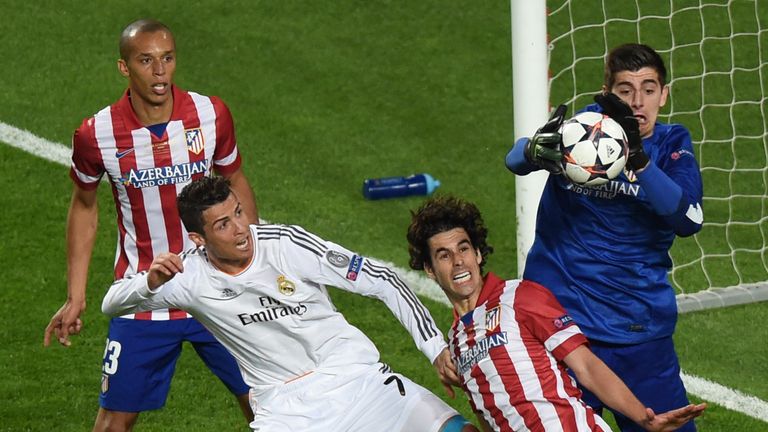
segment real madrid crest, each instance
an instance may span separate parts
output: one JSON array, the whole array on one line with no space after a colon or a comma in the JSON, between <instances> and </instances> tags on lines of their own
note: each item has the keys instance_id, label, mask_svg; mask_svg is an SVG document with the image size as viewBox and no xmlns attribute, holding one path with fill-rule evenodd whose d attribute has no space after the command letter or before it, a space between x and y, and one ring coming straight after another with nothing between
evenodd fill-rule
<instances>
[{"instance_id":1,"label":"real madrid crest","mask_svg":"<svg viewBox=\"0 0 768 432\"><path fill-rule=\"evenodd\" d=\"M277 278L278 288L279 292L284 295L289 296L294 294L296 288L294 283L286 279L282 274Z\"/></svg>"}]
</instances>

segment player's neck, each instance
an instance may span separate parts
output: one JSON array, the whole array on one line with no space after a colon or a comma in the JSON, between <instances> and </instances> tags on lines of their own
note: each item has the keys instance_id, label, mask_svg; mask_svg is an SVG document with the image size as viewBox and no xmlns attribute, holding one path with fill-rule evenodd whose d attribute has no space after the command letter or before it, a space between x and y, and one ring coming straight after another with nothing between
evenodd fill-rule
<instances>
[{"instance_id":1,"label":"player's neck","mask_svg":"<svg viewBox=\"0 0 768 432\"><path fill-rule=\"evenodd\" d=\"M468 301L464 301L454 302L453 305L456 312L459 317L466 315L469 311L473 310L473 308L469 305Z\"/></svg>"},{"instance_id":2,"label":"player's neck","mask_svg":"<svg viewBox=\"0 0 768 432\"><path fill-rule=\"evenodd\" d=\"M246 270L250 265L254 259L254 256L243 260L229 260L209 255L209 259L212 265L217 269L222 272L232 276L236 276Z\"/></svg>"},{"instance_id":3,"label":"player's neck","mask_svg":"<svg viewBox=\"0 0 768 432\"><path fill-rule=\"evenodd\" d=\"M131 105L136 116L140 123L144 126L148 126L162 123L166 123L170 120L173 110L173 98L171 97L161 104L157 105L146 102L139 97L130 97Z\"/></svg>"},{"instance_id":4,"label":"player's neck","mask_svg":"<svg viewBox=\"0 0 768 432\"><path fill-rule=\"evenodd\" d=\"M461 317L465 315L469 312L475 309L477 302L478 295L476 294L467 298L455 299L450 299L453 306L455 310L459 317Z\"/></svg>"}]
</instances>

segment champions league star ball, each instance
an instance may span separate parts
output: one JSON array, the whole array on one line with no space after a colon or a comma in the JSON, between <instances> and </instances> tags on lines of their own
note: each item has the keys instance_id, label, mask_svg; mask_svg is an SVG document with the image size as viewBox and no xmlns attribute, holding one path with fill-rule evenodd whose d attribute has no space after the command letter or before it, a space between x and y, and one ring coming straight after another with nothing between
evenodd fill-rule
<instances>
[{"instance_id":1,"label":"champions league star ball","mask_svg":"<svg viewBox=\"0 0 768 432\"><path fill-rule=\"evenodd\" d=\"M626 135L622 127L613 119L601 113L593 112L583 112L577 114L562 124L560 131L562 139L563 166L566 177L576 184L590 186L595 186L603 184L616 177L623 171L628 155L628 144Z\"/></svg>"}]
</instances>

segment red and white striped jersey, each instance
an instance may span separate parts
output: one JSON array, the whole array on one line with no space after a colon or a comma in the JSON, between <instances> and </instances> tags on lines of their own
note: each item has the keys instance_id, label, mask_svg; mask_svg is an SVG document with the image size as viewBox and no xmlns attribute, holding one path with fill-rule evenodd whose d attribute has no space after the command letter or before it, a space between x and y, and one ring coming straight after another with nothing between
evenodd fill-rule
<instances>
[{"instance_id":1,"label":"red and white striped jersey","mask_svg":"<svg viewBox=\"0 0 768 432\"><path fill-rule=\"evenodd\" d=\"M173 111L163 136L156 136L140 123L132 108L128 89L120 100L86 119L74 133L72 162L70 176L79 187L89 190L97 188L103 175L107 175L111 184L117 213L118 237L114 270L115 278L122 278L148 269L156 254L166 252L178 253L194 246L189 239L177 212L176 197L185 185L198 178L210 174L213 167L222 175L230 174L240 167L241 160L237 150L233 121L229 110L220 99L182 90L173 85ZM124 317L151 320L181 319L189 317L185 312L176 310L157 310Z\"/></svg>"},{"instance_id":2,"label":"red and white striped jersey","mask_svg":"<svg viewBox=\"0 0 768 432\"><path fill-rule=\"evenodd\" d=\"M503 281L490 272L486 278L475 309L456 319L449 333L449 345L466 393L474 410L480 412L495 431L609 431L610 429L594 411L581 400L581 392L567 373L562 360L571 352L588 341L549 290L531 281Z\"/></svg>"}]
</instances>

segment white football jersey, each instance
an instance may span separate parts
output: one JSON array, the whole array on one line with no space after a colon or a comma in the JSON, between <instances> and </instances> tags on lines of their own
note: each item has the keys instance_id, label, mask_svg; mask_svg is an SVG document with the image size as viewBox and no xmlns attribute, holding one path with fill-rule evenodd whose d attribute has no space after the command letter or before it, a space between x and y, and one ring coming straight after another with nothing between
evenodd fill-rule
<instances>
[{"instance_id":1,"label":"white football jersey","mask_svg":"<svg viewBox=\"0 0 768 432\"><path fill-rule=\"evenodd\" d=\"M326 284L382 300L410 333L417 346L431 363L447 345L427 309L405 283L390 268L318 237L297 226L273 225L251 225L255 256L248 268L234 276L217 270L207 258L204 247L182 253L184 271L153 291L148 290L146 272L117 281L112 286L103 301L102 310L112 316L164 307L184 309L206 326L237 360L247 384L252 387L255 396L310 372L349 373L379 362L379 352L366 335L346 321L333 305L325 287Z\"/></svg>"}]
</instances>

